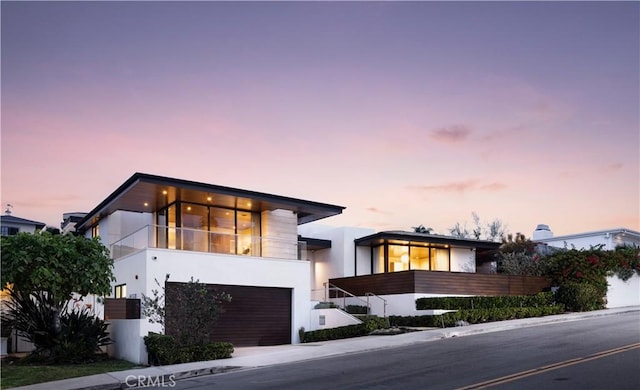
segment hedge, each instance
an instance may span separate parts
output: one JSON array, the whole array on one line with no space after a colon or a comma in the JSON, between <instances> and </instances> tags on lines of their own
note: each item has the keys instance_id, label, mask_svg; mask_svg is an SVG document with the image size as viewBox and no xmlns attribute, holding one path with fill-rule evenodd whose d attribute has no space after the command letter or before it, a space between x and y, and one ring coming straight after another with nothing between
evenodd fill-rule
<instances>
[{"instance_id":1,"label":"hedge","mask_svg":"<svg viewBox=\"0 0 640 390\"><path fill-rule=\"evenodd\" d=\"M368 316L363 318L364 323L333 328L321 329L313 331L304 332L302 343L311 342L333 340L356 337L368 335L370 333L375 330L389 327L389 323L388 319L375 316Z\"/></svg>"},{"instance_id":2,"label":"hedge","mask_svg":"<svg viewBox=\"0 0 640 390\"><path fill-rule=\"evenodd\" d=\"M389 316L390 326L427 327L446 327L454 327L458 321L463 321L472 324L508 320L522 318L537 317L563 313L565 309L563 304L538 307L519 307L497 308L462 310L446 313L440 316L429 315L421 316Z\"/></svg>"},{"instance_id":3,"label":"hedge","mask_svg":"<svg viewBox=\"0 0 640 390\"><path fill-rule=\"evenodd\" d=\"M144 337L144 341L147 348L149 359L149 364L154 365L163 365L174 364L230 358L234 351L234 347L231 343L221 342L208 343L203 345L179 346L174 337L167 335L153 333L149 333L149 335Z\"/></svg>"},{"instance_id":4,"label":"hedge","mask_svg":"<svg viewBox=\"0 0 640 390\"><path fill-rule=\"evenodd\" d=\"M463 297L442 297L420 298L416 300L416 310L455 310L478 309L504 308L523 307L540 307L553 305L555 297L552 291L547 292L543 292L533 295L511 296L485 296Z\"/></svg>"}]
</instances>

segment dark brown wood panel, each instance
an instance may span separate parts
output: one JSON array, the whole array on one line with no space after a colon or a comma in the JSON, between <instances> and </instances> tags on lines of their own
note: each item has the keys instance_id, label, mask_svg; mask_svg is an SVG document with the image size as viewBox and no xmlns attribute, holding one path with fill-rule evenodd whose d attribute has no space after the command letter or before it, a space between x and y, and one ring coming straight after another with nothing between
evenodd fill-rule
<instances>
[{"instance_id":1,"label":"dark brown wood panel","mask_svg":"<svg viewBox=\"0 0 640 390\"><path fill-rule=\"evenodd\" d=\"M104 306L105 320L120 319L140 319L140 299L105 298Z\"/></svg>"},{"instance_id":2,"label":"dark brown wood panel","mask_svg":"<svg viewBox=\"0 0 640 390\"><path fill-rule=\"evenodd\" d=\"M469 295L525 295L534 294L548 288L549 284L543 277L505 275L497 274L485 274L412 270L407 271L342 278L331 279L330 283L358 296L362 296L369 292L379 295L388 294L419 293Z\"/></svg>"},{"instance_id":3,"label":"dark brown wood panel","mask_svg":"<svg viewBox=\"0 0 640 390\"><path fill-rule=\"evenodd\" d=\"M292 289L286 288L280 288L210 284L206 286L217 291L229 293L232 298L231 302L223 305L224 311L210 330L210 341L222 341L229 342L237 346L253 346L291 344ZM167 288L167 300L171 299L170 288ZM173 330L166 328L166 334L172 334ZM167 283L168 286L181 283ZM168 309L166 316L172 315ZM167 306L170 307L170 301Z\"/></svg>"}]
</instances>

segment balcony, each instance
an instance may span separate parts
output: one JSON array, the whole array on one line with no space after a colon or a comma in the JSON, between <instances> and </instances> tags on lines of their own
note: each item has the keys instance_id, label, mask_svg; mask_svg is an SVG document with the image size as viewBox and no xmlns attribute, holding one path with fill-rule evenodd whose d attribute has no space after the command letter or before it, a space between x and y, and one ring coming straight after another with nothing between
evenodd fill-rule
<instances>
[{"instance_id":1,"label":"balcony","mask_svg":"<svg viewBox=\"0 0 640 390\"><path fill-rule=\"evenodd\" d=\"M221 254L297 260L307 260L307 244L301 241L280 239L242 234L222 234L203 230L154 225L147 225L115 242L110 247L112 258L115 260L144 249L153 248L170 249Z\"/></svg>"}]
</instances>

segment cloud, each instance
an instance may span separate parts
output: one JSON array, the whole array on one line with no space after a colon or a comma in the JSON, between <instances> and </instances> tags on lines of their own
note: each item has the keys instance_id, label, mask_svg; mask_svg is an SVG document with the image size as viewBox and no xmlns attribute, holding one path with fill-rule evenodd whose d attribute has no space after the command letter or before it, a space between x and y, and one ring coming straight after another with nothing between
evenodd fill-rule
<instances>
[{"instance_id":1,"label":"cloud","mask_svg":"<svg viewBox=\"0 0 640 390\"><path fill-rule=\"evenodd\" d=\"M507 186L503 183L496 182L492 182L492 183L485 184L480 186L479 189L489 191L499 191L506 188Z\"/></svg>"},{"instance_id":2,"label":"cloud","mask_svg":"<svg viewBox=\"0 0 640 390\"><path fill-rule=\"evenodd\" d=\"M623 164L618 162L619 163L614 163L604 166L601 170L606 173L615 172L616 172L620 171L623 167L624 166Z\"/></svg>"},{"instance_id":3,"label":"cloud","mask_svg":"<svg viewBox=\"0 0 640 390\"><path fill-rule=\"evenodd\" d=\"M504 189L508 186L503 183L497 182L483 183L482 181L475 179L469 179L471 180L451 182L436 185L416 186L408 186L410 190L422 192L433 192L456 193L462 194L466 192L475 190L486 191L499 191Z\"/></svg>"},{"instance_id":4,"label":"cloud","mask_svg":"<svg viewBox=\"0 0 640 390\"><path fill-rule=\"evenodd\" d=\"M364 210L374 213L381 214L390 214L390 212L378 209L379 208L373 207L368 207Z\"/></svg>"},{"instance_id":5,"label":"cloud","mask_svg":"<svg viewBox=\"0 0 640 390\"><path fill-rule=\"evenodd\" d=\"M467 126L461 125L452 125L454 126L444 127L434 130L430 134L430 138L440 142L451 143L457 143L461 142L465 140L470 136L471 130Z\"/></svg>"}]
</instances>

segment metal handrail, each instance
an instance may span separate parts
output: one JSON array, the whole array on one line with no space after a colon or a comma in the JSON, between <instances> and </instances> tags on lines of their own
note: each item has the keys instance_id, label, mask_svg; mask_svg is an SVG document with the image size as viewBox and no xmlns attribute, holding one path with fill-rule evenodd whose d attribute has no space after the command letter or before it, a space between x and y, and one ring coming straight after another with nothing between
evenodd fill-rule
<instances>
[{"instance_id":1,"label":"metal handrail","mask_svg":"<svg viewBox=\"0 0 640 390\"><path fill-rule=\"evenodd\" d=\"M323 284L325 288L325 301L328 301L328 291L333 290L343 293L343 307L346 311L346 301L347 295L352 298L354 298L359 301L365 304L367 308L367 314L370 314L371 310L370 303L366 300L362 299L355 295L343 289L328 282L324 282Z\"/></svg>"},{"instance_id":2,"label":"metal handrail","mask_svg":"<svg viewBox=\"0 0 640 390\"><path fill-rule=\"evenodd\" d=\"M386 318L386 314L387 300L371 292L364 293L367 298L367 305L370 309L369 300L369 296L377 298L383 301L383 317Z\"/></svg>"}]
</instances>

